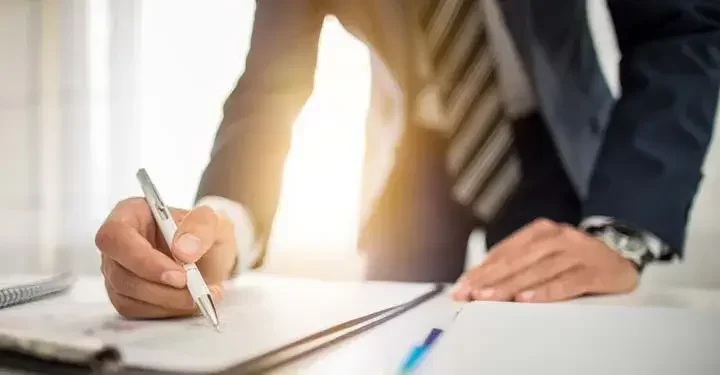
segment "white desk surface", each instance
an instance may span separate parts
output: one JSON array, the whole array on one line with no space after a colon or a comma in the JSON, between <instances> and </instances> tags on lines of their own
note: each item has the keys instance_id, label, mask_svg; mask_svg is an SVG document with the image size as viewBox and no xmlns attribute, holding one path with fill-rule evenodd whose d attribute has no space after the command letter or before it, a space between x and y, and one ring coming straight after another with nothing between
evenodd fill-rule
<instances>
[{"instance_id":1,"label":"white desk surface","mask_svg":"<svg viewBox=\"0 0 720 375\"><path fill-rule=\"evenodd\" d=\"M272 373L276 375L301 374L311 375L330 374L358 375L391 374L397 369L410 347L421 341L430 329L450 321L461 304L450 300L449 291L383 324L308 357L290 364ZM635 292L628 295L584 298L565 303L596 304L612 304L675 307L681 308L717 310L720 318L720 290L709 290L686 288L670 288L656 289L642 286ZM82 278L71 292L62 298L80 301L89 299L96 300L104 292L100 278ZM252 275L259 278L272 277L263 275Z\"/></svg>"},{"instance_id":2,"label":"white desk surface","mask_svg":"<svg viewBox=\"0 0 720 375\"><path fill-rule=\"evenodd\" d=\"M393 374L397 369L410 348L420 342L429 331L438 324L449 321L459 305L450 299L449 292L430 301L380 326L318 354L288 366L274 373L283 375L296 374L318 375L323 374L365 375L376 374ZM631 306L654 306L717 310L720 318L720 290L712 290L681 288L658 290L647 287L642 287L630 295L594 297L574 300L566 303L597 304L617 304Z\"/></svg>"}]
</instances>

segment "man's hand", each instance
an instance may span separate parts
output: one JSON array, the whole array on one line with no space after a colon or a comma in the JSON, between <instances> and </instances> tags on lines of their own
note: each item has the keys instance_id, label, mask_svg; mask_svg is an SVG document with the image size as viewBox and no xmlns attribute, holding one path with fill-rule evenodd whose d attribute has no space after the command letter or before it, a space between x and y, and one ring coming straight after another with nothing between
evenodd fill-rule
<instances>
[{"instance_id":1,"label":"man's hand","mask_svg":"<svg viewBox=\"0 0 720 375\"><path fill-rule=\"evenodd\" d=\"M457 282L453 298L459 300L476 300L546 302L570 299L586 294L603 294L626 293L635 289L639 280L639 273L633 264L601 241L578 229L546 219L538 219L496 245L481 264L463 275Z\"/></svg>"},{"instance_id":2,"label":"man's hand","mask_svg":"<svg viewBox=\"0 0 720 375\"><path fill-rule=\"evenodd\" d=\"M233 228L229 221L208 207L200 206L191 211L171 208L174 219L178 224L178 231L169 249L144 199L140 198L131 198L118 203L97 232L96 244L101 253L102 264L101 268L110 300L120 314L129 318L160 318L192 315L197 311L186 286L185 270L172 257L185 262L196 262L215 300L222 298L221 282L229 277L237 255Z\"/></svg>"}]
</instances>

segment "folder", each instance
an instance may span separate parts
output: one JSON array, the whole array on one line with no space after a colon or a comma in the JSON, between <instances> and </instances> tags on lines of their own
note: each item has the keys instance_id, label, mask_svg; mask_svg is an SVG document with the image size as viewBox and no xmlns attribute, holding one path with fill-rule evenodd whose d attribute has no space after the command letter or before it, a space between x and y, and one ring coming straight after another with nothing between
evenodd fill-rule
<instances>
[{"instance_id":1,"label":"folder","mask_svg":"<svg viewBox=\"0 0 720 375\"><path fill-rule=\"evenodd\" d=\"M485 374L502 375L529 374L579 375L675 375L679 374L710 375L720 374L720 311L711 309L692 309L669 307L550 303L544 304L501 302L473 302L464 306L456 318L419 367L416 375L450 374L457 375Z\"/></svg>"},{"instance_id":2,"label":"folder","mask_svg":"<svg viewBox=\"0 0 720 375\"><path fill-rule=\"evenodd\" d=\"M222 330L216 333L202 317L158 320L128 320L117 315L104 294L99 280L90 286L95 290L82 292L77 290L65 297L0 310L0 358L12 358L16 367L17 358L89 368L98 372L118 369L141 370L163 373L218 373L231 370L239 374L255 374L279 367L341 341L359 334L396 317L441 293L443 285L375 282L334 282L296 278L241 277L229 285L223 301L218 306ZM0 366L8 366L0 359Z\"/></svg>"}]
</instances>

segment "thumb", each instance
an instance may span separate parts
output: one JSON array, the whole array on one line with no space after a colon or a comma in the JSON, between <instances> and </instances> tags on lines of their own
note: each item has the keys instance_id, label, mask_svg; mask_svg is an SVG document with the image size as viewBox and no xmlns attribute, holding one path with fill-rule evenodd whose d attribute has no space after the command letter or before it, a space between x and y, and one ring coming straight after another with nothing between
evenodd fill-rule
<instances>
[{"instance_id":1,"label":"thumb","mask_svg":"<svg viewBox=\"0 0 720 375\"><path fill-rule=\"evenodd\" d=\"M218 219L216 214L211 208L204 206L198 206L187 214L181 221L170 249L173 255L179 260L190 263L199 260L213 245L216 241L217 233Z\"/></svg>"}]
</instances>

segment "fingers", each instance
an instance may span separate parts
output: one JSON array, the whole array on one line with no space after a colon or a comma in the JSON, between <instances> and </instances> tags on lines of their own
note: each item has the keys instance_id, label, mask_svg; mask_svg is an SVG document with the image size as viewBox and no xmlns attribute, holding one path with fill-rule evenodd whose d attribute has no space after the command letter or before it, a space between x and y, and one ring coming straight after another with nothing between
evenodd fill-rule
<instances>
[{"instance_id":1,"label":"fingers","mask_svg":"<svg viewBox=\"0 0 720 375\"><path fill-rule=\"evenodd\" d=\"M556 278L522 292L516 298L517 301L526 302L553 302L567 300L583 295L592 289L595 276L591 269L584 267L577 267L563 273Z\"/></svg>"},{"instance_id":2,"label":"fingers","mask_svg":"<svg viewBox=\"0 0 720 375\"><path fill-rule=\"evenodd\" d=\"M185 262L195 262L203 256L216 242L218 229L218 217L213 209L205 206L198 206L185 216L181 222L176 233L171 250L178 259Z\"/></svg>"},{"instance_id":3,"label":"fingers","mask_svg":"<svg viewBox=\"0 0 720 375\"><path fill-rule=\"evenodd\" d=\"M195 264L203 271L203 276L208 283L218 283L224 281L230 277L238 256L238 248L235 236L235 230L231 221L222 214L218 214L217 217L218 222L216 230L216 241L212 248Z\"/></svg>"},{"instance_id":4,"label":"fingers","mask_svg":"<svg viewBox=\"0 0 720 375\"><path fill-rule=\"evenodd\" d=\"M109 283L113 291L124 296L170 309L179 310L191 310L193 307L193 301L187 289L180 289L148 281L135 275L111 259L105 259L103 263L102 271L105 278Z\"/></svg>"},{"instance_id":5,"label":"fingers","mask_svg":"<svg viewBox=\"0 0 720 375\"><path fill-rule=\"evenodd\" d=\"M537 241L541 238L551 237L561 229L558 224L548 219L537 219L508 237L496 245L489 253L481 265L477 267L477 270L494 268L502 270L507 269L512 265L513 261L527 250L526 246ZM469 273L459 281L463 281L471 277Z\"/></svg>"},{"instance_id":6,"label":"fingers","mask_svg":"<svg viewBox=\"0 0 720 375\"><path fill-rule=\"evenodd\" d=\"M105 283L109 298L116 311L125 318L136 319L144 319L163 318L188 315L188 312L170 311L162 307L153 305L148 303L133 299L117 293L112 290L112 287L106 278Z\"/></svg>"},{"instance_id":7,"label":"fingers","mask_svg":"<svg viewBox=\"0 0 720 375\"><path fill-rule=\"evenodd\" d=\"M484 285L490 285L510 276L515 273L529 266L540 258L551 255L560 248L550 240L560 231L560 225L548 219L537 219L508 237L496 245L481 264L460 277L451 295L454 300L466 301L473 298L473 291L480 288ZM530 245L537 248L530 257L524 257ZM486 298L490 297L487 290L481 292Z\"/></svg>"},{"instance_id":8,"label":"fingers","mask_svg":"<svg viewBox=\"0 0 720 375\"><path fill-rule=\"evenodd\" d=\"M151 318L190 315L198 311L186 287L186 274L182 266L171 257L146 202L141 198L133 198L121 202L116 206L98 231L95 240L96 244L102 255L102 272L105 278L107 291L114 306L124 316L136 318ZM229 244L234 238L222 225L218 231L218 216L208 207L199 207L189 213L183 210L172 209L174 218L182 217L176 236L169 247L175 257L186 262L195 262L211 248L215 248L218 243L218 233ZM209 286L213 299L219 301L222 296L220 285L214 285L225 279L212 275L220 273L211 269L203 272L211 275ZM215 263L223 263L219 259Z\"/></svg>"},{"instance_id":9,"label":"fingers","mask_svg":"<svg viewBox=\"0 0 720 375\"><path fill-rule=\"evenodd\" d=\"M533 264L532 266L510 277L498 282L484 286L475 287L472 292L472 298L477 299L504 301L513 300L517 294L536 286L547 282L572 269L581 265L581 260L569 254L559 254L546 257Z\"/></svg>"},{"instance_id":10,"label":"fingers","mask_svg":"<svg viewBox=\"0 0 720 375\"><path fill-rule=\"evenodd\" d=\"M452 290L451 295L451 299L458 301L468 301L472 299L472 294L473 288L472 290L471 284L463 280L456 283Z\"/></svg>"},{"instance_id":11,"label":"fingers","mask_svg":"<svg viewBox=\"0 0 720 375\"><path fill-rule=\"evenodd\" d=\"M533 272L539 262L543 262L543 267L547 267L553 261L546 261L547 258L556 259L554 255L564 250L561 236L546 236L528 244L523 248L523 252L509 252L497 262L484 267L480 267L474 272L468 276L467 280L475 289L496 284L501 282L518 274L523 274L527 272Z\"/></svg>"},{"instance_id":12,"label":"fingers","mask_svg":"<svg viewBox=\"0 0 720 375\"><path fill-rule=\"evenodd\" d=\"M198 311L187 289L178 289L150 282L134 275L112 260L104 257L102 269L105 276L105 284L111 301L118 312L122 315L129 318L157 318L192 315ZM211 285L210 289L214 300L219 301L222 297L221 285Z\"/></svg>"},{"instance_id":13,"label":"fingers","mask_svg":"<svg viewBox=\"0 0 720 375\"><path fill-rule=\"evenodd\" d=\"M112 259L141 278L153 282L166 284L178 288L184 287L186 282L185 274L181 266L169 257L156 249L140 233L136 227L132 227L127 220L123 220L123 217L115 217L111 215L98 231L95 240L96 245L103 255Z\"/></svg>"}]
</instances>

